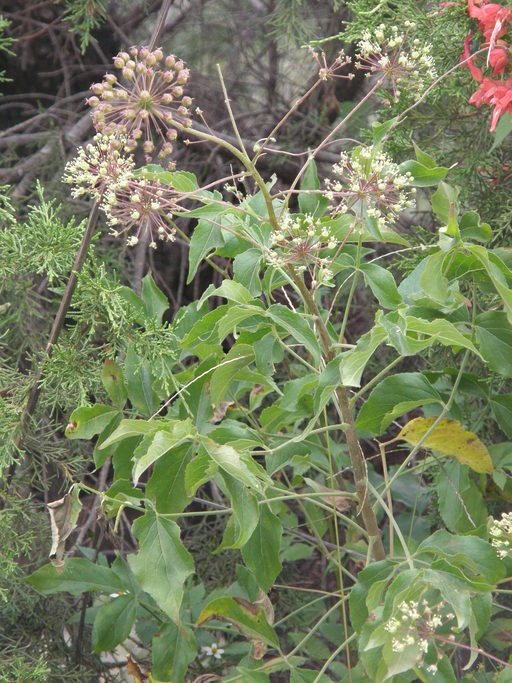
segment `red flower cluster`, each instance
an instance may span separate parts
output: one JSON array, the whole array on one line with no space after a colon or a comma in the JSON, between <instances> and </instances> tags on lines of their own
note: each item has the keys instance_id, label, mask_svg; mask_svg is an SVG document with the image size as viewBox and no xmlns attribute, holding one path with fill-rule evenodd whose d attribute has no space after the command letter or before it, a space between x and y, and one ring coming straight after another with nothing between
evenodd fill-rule
<instances>
[{"instance_id":1,"label":"red flower cluster","mask_svg":"<svg viewBox=\"0 0 512 683\"><path fill-rule=\"evenodd\" d=\"M505 113L512 113L512 72L510 68L510 47L506 39L512 24L512 9L496 3L490 3L486 0L468 0L468 15L478 21L478 27L484 37L484 42L482 46L488 48L486 66L492 68L492 75L500 79L485 77L481 68L475 65L471 56L470 49L472 34L467 35L464 45L464 51L461 57L469 68L472 76L480 85L476 92L469 98L469 103L479 106L485 104L494 108L491 120L490 132L494 131L500 116Z\"/></svg>"}]
</instances>

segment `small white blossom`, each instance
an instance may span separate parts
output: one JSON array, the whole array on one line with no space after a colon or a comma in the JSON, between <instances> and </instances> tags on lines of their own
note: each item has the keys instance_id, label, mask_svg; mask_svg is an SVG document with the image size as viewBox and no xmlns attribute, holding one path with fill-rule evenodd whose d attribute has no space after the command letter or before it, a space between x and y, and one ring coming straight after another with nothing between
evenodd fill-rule
<instances>
[{"instance_id":1,"label":"small white blossom","mask_svg":"<svg viewBox=\"0 0 512 683\"><path fill-rule=\"evenodd\" d=\"M215 659L220 660L224 652L224 649L218 647L217 643L212 643L211 646L203 646L202 649L206 656L211 657L213 656Z\"/></svg>"}]
</instances>

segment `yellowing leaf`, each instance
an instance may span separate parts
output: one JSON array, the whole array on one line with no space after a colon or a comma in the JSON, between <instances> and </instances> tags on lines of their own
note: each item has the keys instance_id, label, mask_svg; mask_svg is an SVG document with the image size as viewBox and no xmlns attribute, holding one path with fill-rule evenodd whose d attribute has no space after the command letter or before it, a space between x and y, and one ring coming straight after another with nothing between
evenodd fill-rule
<instances>
[{"instance_id":1,"label":"yellowing leaf","mask_svg":"<svg viewBox=\"0 0 512 683\"><path fill-rule=\"evenodd\" d=\"M442 419L422 443L423 447L432 449L455 458L462 464L466 465L478 473L489 473L493 471L493 464L486 447L473 432L466 431L457 420ZM417 418L412 420L404 426L396 438L401 439L415 446L432 426L437 418L431 417L429 418Z\"/></svg>"}]
</instances>

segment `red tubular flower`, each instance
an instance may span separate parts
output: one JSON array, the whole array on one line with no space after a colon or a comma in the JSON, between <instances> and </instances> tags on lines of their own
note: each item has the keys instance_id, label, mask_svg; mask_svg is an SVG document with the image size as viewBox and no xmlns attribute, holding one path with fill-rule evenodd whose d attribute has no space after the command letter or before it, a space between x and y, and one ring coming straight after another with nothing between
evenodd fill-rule
<instances>
[{"instance_id":1,"label":"red tubular flower","mask_svg":"<svg viewBox=\"0 0 512 683\"><path fill-rule=\"evenodd\" d=\"M488 58L488 62L491 67L493 67L493 75L496 76L500 74L503 74L505 70L509 63L509 52L507 48L501 46L497 46L490 49Z\"/></svg>"},{"instance_id":2,"label":"red tubular flower","mask_svg":"<svg viewBox=\"0 0 512 683\"><path fill-rule=\"evenodd\" d=\"M490 132L493 132L501 115L505 113L512 113L512 76L503 82L498 82L486 77L481 84L476 92L470 98L469 103L479 107L483 104L494 107L494 109L491 120Z\"/></svg>"},{"instance_id":3,"label":"red tubular flower","mask_svg":"<svg viewBox=\"0 0 512 683\"><path fill-rule=\"evenodd\" d=\"M479 21L479 29L483 34L487 42L491 42L491 36L495 40L505 34L507 31L506 23L512 23L512 9L504 7L496 3L487 4L486 0L468 0L468 12L469 16ZM496 35L493 36L497 22L502 22Z\"/></svg>"},{"instance_id":4,"label":"red tubular flower","mask_svg":"<svg viewBox=\"0 0 512 683\"><path fill-rule=\"evenodd\" d=\"M472 35L473 34L469 33L466 38L464 44L464 50L461 56L461 60L470 59L466 63L469 69L474 80L480 83L483 81L483 73L481 69L474 65L473 60L468 58L472 57L470 51L470 46Z\"/></svg>"}]
</instances>

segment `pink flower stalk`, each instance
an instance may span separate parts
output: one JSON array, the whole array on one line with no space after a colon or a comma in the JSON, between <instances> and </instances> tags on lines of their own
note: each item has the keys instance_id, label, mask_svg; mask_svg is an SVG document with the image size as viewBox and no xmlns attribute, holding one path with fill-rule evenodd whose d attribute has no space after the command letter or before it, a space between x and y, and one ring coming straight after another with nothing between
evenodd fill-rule
<instances>
[{"instance_id":1,"label":"pink flower stalk","mask_svg":"<svg viewBox=\"0 0 512 683\"><path fill-rule=\"evenodd\" d=\"M120 70L126 86L119 82L115 74L106 74L102 82L91 85L92 96L86 102L93 108L92 117L96 130L106 135L114 133L127 136L126 150L130 151L134 150L139 140L143 141L142 146L149 164L154 148L153 131L157 132L162 144L158 157L163 158L172 152L172 142L177 138L177 131L173 123L176 115L181 119L181 123L186 126L190 125L189 108L192 102L191 98L184 95L184 88L189 78L189 72L182 61L171 55L164 57L161 48L151 51L146 47L132 47L129 54L121 51L114 60L114 67Z\"/></svg>"}]
</instances>

